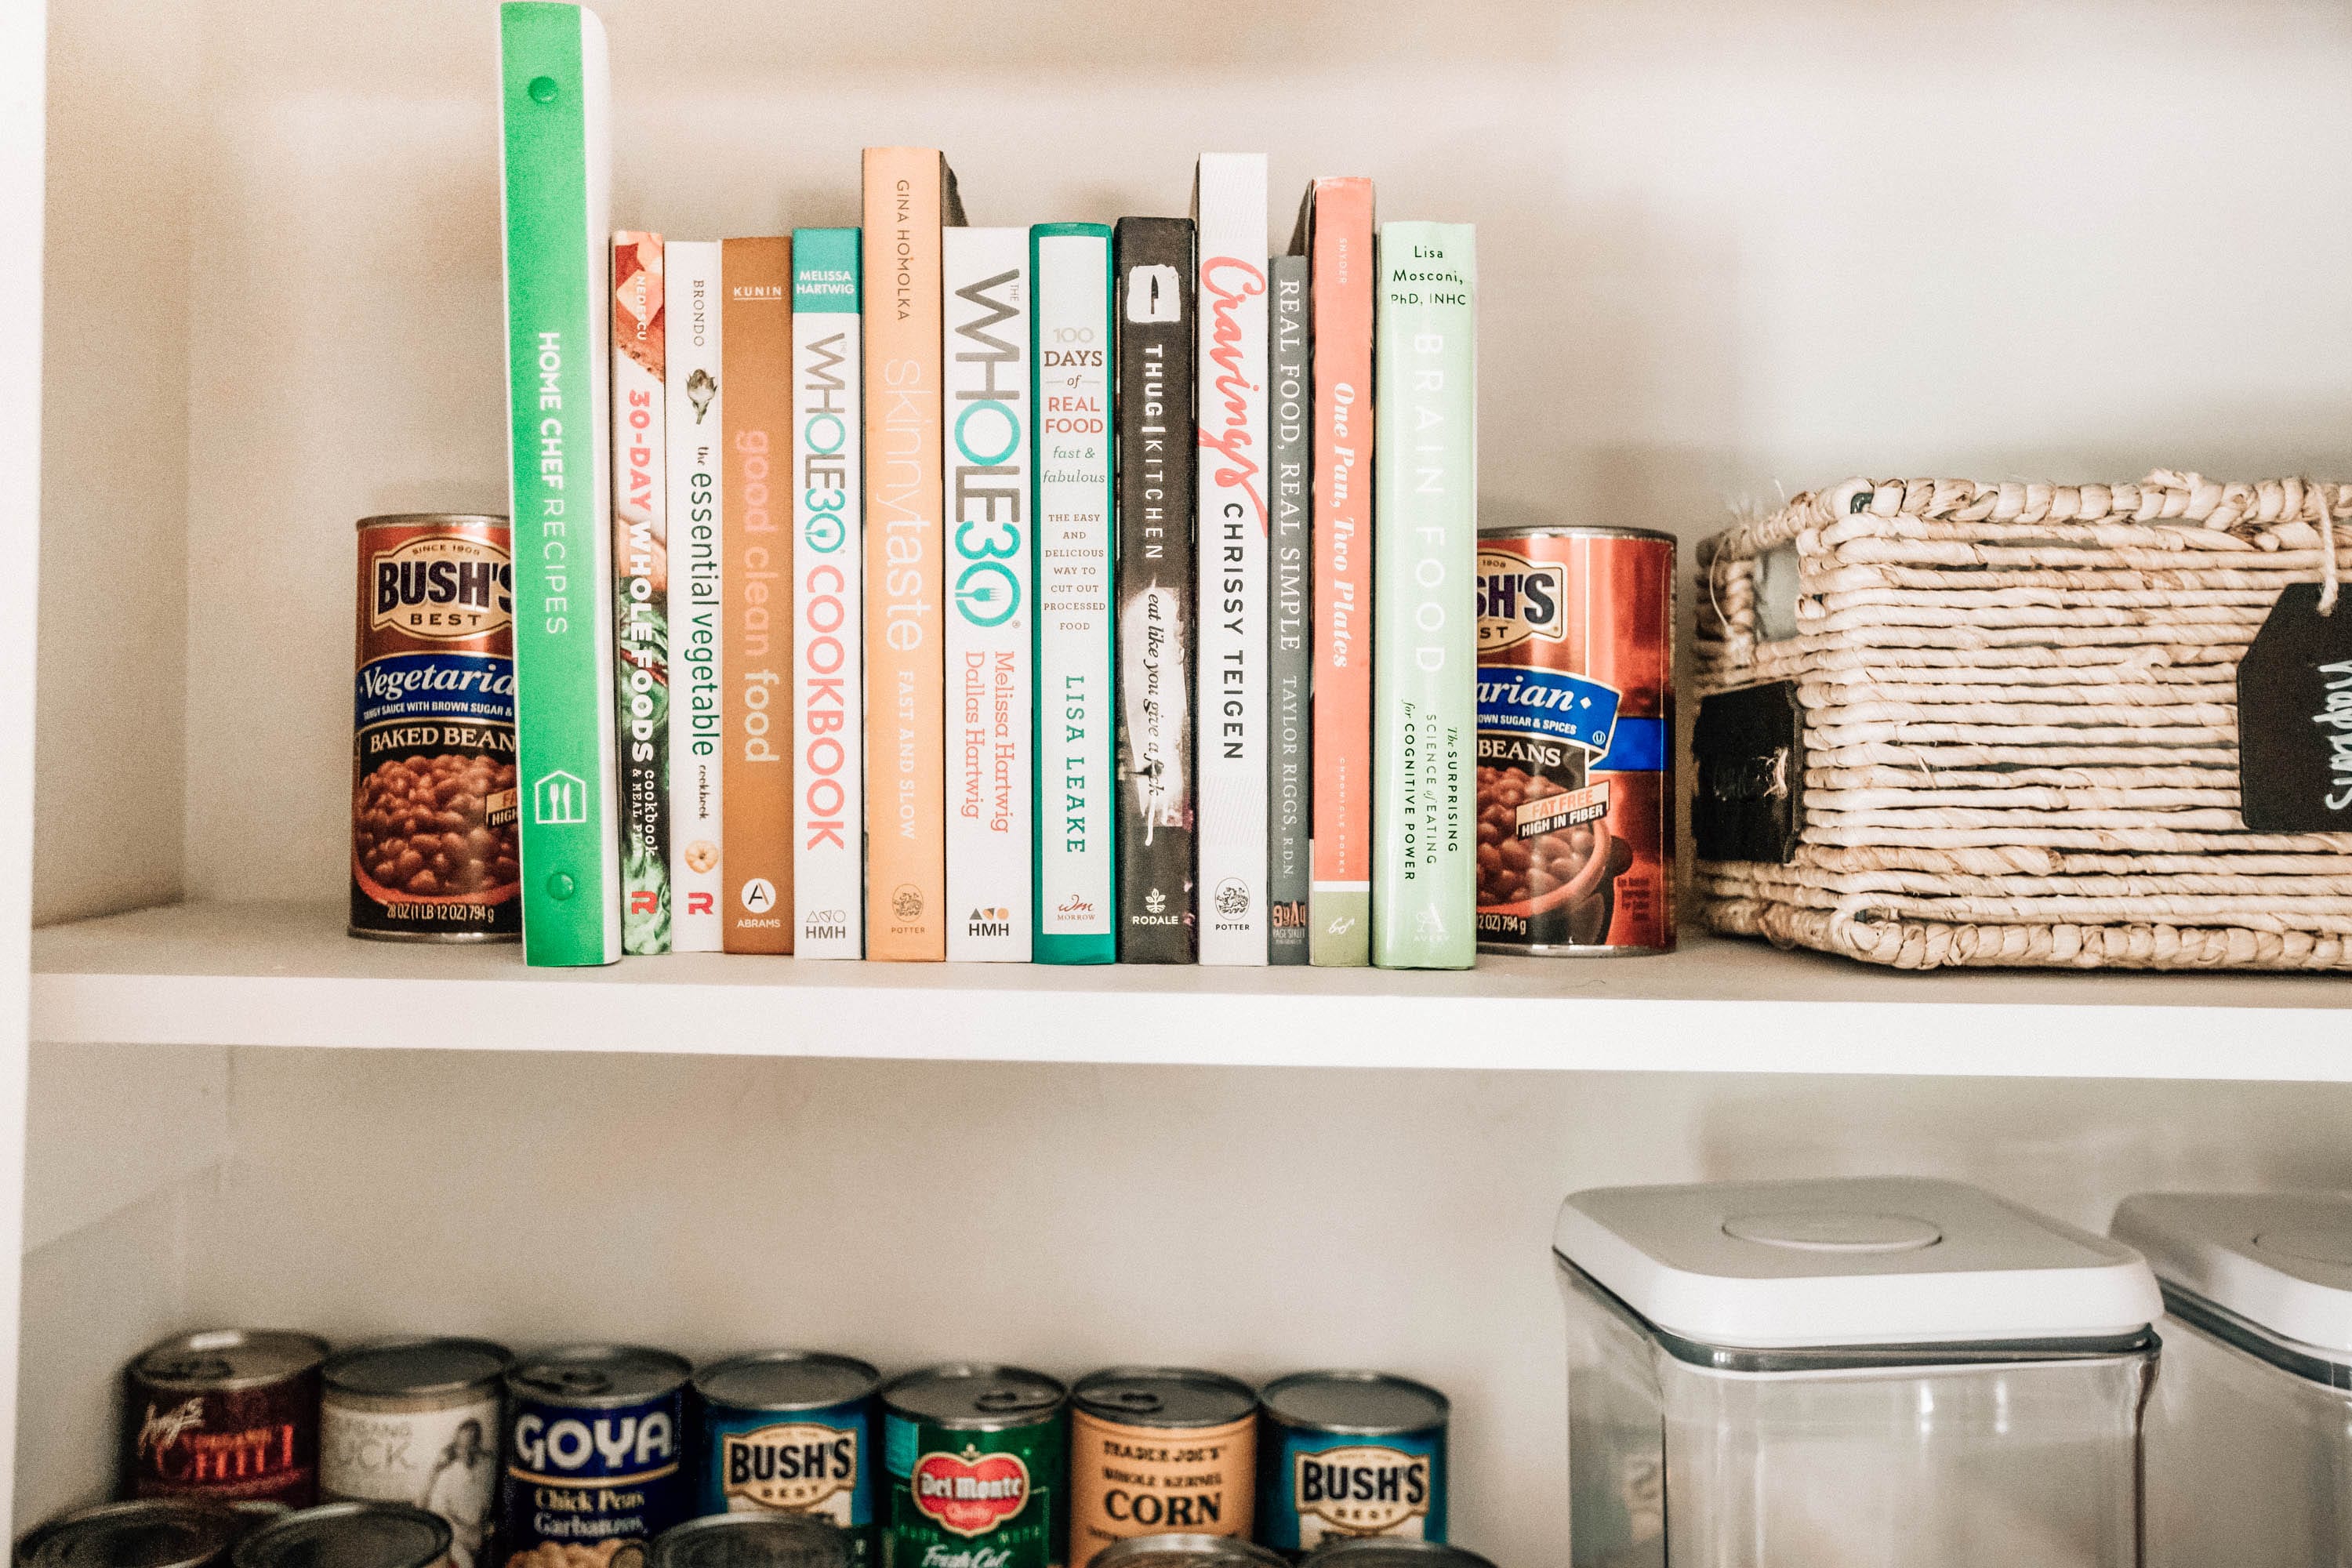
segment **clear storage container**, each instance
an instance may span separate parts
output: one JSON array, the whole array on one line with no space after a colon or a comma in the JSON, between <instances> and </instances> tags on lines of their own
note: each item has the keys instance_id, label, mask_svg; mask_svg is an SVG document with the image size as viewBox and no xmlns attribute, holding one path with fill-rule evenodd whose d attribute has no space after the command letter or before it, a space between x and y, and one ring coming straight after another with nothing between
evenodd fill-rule
<instances>
[{"instance_id":1,"label":"clear storage container","mask_svg":"<svg viewBox=\"0 0 2352 1568\"><path fill-rule=\"evenodd\" d=\"M2336 1195L2154 1194L2131 1197L2118 1208L2112 1233L2146 1254L2158 1275L2166 1306L2163 1365L2147 1418L2148 1563L2157 1568L2352 1568L2352 1198Z\"/></svg>"},{"instance_id":2,"label":"clear storage container","mask_svg":"<svg viewBox=\"0 0 2352 1568\"><path fill-rule=\"evenodd\" d=\"M1878 1179L1590 1190L1565 1200L1555 1234L1555 1261L1568 1309L1571 1564L1580 1568L2130 1568L2138 1563L2137 1458L2141 1413L2154 1365L2158 1294L2146 1264L2128 1247L2040 1217L1972 1188L1931 1180Z\"/></svg>"}]
</instances>

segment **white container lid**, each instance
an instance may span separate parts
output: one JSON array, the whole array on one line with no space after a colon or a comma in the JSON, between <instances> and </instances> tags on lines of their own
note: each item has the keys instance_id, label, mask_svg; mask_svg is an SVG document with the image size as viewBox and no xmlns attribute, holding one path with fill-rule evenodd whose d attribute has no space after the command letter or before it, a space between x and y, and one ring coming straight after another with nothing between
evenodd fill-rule
<instances>
[{"instance_id":1,"label":"white container lid","mask_svg":"<svg viewBox=\"0 0 2352 1568\"><path fill-rule=\"evenodd\" d=\"M2048 1219L1965 1184L1927 1179L1874 1178L1593 1189L1570 1195L1561 1205L1554 1249L1651 1322L1673 1334L1706 1344L1748 1348L1801 1348L2119 1338L2144 1331L2163 1310L2155 1279L2132 1248Z\"/></svg>"},{"instance_id":2,"label":"white container lid","mask_svg":"<svg viewBox=\"0 0 2352 1568\"><path fill-rule=\"evenodd\" d=\"M2319 1194L2158 1194L2129 1196L2117 1209L2110 1232L2145 1253L2160 1279L2279 1338L2321 1351L2335 1360L2352 1359L2352 1196Z\"/></svg>"}]
</instances>

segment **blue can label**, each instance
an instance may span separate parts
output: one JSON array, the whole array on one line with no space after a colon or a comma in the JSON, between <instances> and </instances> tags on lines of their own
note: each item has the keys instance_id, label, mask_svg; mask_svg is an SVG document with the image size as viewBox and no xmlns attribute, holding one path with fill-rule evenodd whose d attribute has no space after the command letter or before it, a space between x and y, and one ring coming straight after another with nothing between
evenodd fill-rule
<instances>
[{"instance_id":1,"label":"blue can label","mask_svg":"<svg viewBox=\"0 0 2352 1568\"><path fill-rule=\"evenodd\" d=\"M827 1519L849 1532L854 1565L869 1559L875 1494L869 1403L858 1401L820 1410L781 1413L705 1406L696 1500L698 1513L772 1510L810 1514Z\"/></svg>"},{"instance_id":2,"label":"blue can label","mask_svg":"<svg viewBox=\"0 0 2352 1568\"><path fill-rule=\"evenodd\" d=\"M1267 1545L1295 1553L1310 1550L1328 1540L1354 1536L1391 1536L1441 1542L1446 1540L1444 1431L1366 1437L1276 1426L1262 1474L1261 1525Z\"/></svg>"},{"instance_id":3,"label":"blue can label","mask_svg":"<svg viewBox=\"0 0 2352 1568\"><path fill-rule=\"evenodd\" d=\"M545 1542L587 1545L651 1539L687 1517L688 1492L678 1450L682 1400L674 1394L641 1405L595 1408L577 1408L519 1399L512 1415L502 1506L502 1529L509 1563Z\"/></svg>"}]
</instances>

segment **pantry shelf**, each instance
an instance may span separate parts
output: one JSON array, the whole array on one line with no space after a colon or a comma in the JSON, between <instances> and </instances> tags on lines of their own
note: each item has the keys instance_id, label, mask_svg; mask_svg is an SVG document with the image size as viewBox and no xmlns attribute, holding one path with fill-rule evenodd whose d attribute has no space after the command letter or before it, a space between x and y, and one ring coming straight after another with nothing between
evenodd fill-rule
<instances>
[{"instance_id":1,"label":"pantry shelf","mask_svg":"<svg viewBox=\"0 0 2352 1568\"><path fill-rule=\"evenodd\" d=\"M34 933L31 1029L35 1040L67 1043L590 1050L929 1059L1340 1067L2352 1080L2352 979L2315 976L1951 973L1909 976L1754 943L1695 937L1671 957L1592 961L1488 959L1466 973L829 963L712 955L675 955L583 971L527 970L514 947L417 947L352 941L331 905L190 903L47 928Z\"/></svg>"}]
</instances>

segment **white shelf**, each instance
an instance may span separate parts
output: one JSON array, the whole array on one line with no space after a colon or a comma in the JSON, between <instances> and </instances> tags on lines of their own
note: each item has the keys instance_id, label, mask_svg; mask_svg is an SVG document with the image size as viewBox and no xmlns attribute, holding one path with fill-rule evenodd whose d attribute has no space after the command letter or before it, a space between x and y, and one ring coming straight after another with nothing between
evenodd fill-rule
<instances>
[{"instance_id":1,"label":"white shelf","mask_svg":"<svg viewBox=\"0 0 2352 1568\"><path fill-rule=\"evenodd\" d=\"M2352 1080L2352 977L1978 973L1902 974L1754 943L1696 938L1672 957L1606 960L1485 959L1474 973L826 963L705 954L638 959L600 971L529 970L514 947L408 946L349 940L335 908L314 904L186 904L45 929L34 934L32 1037L49 1042L583 1050L904 1058L1340 1067Z\"/></svg>"}]
</instances>

